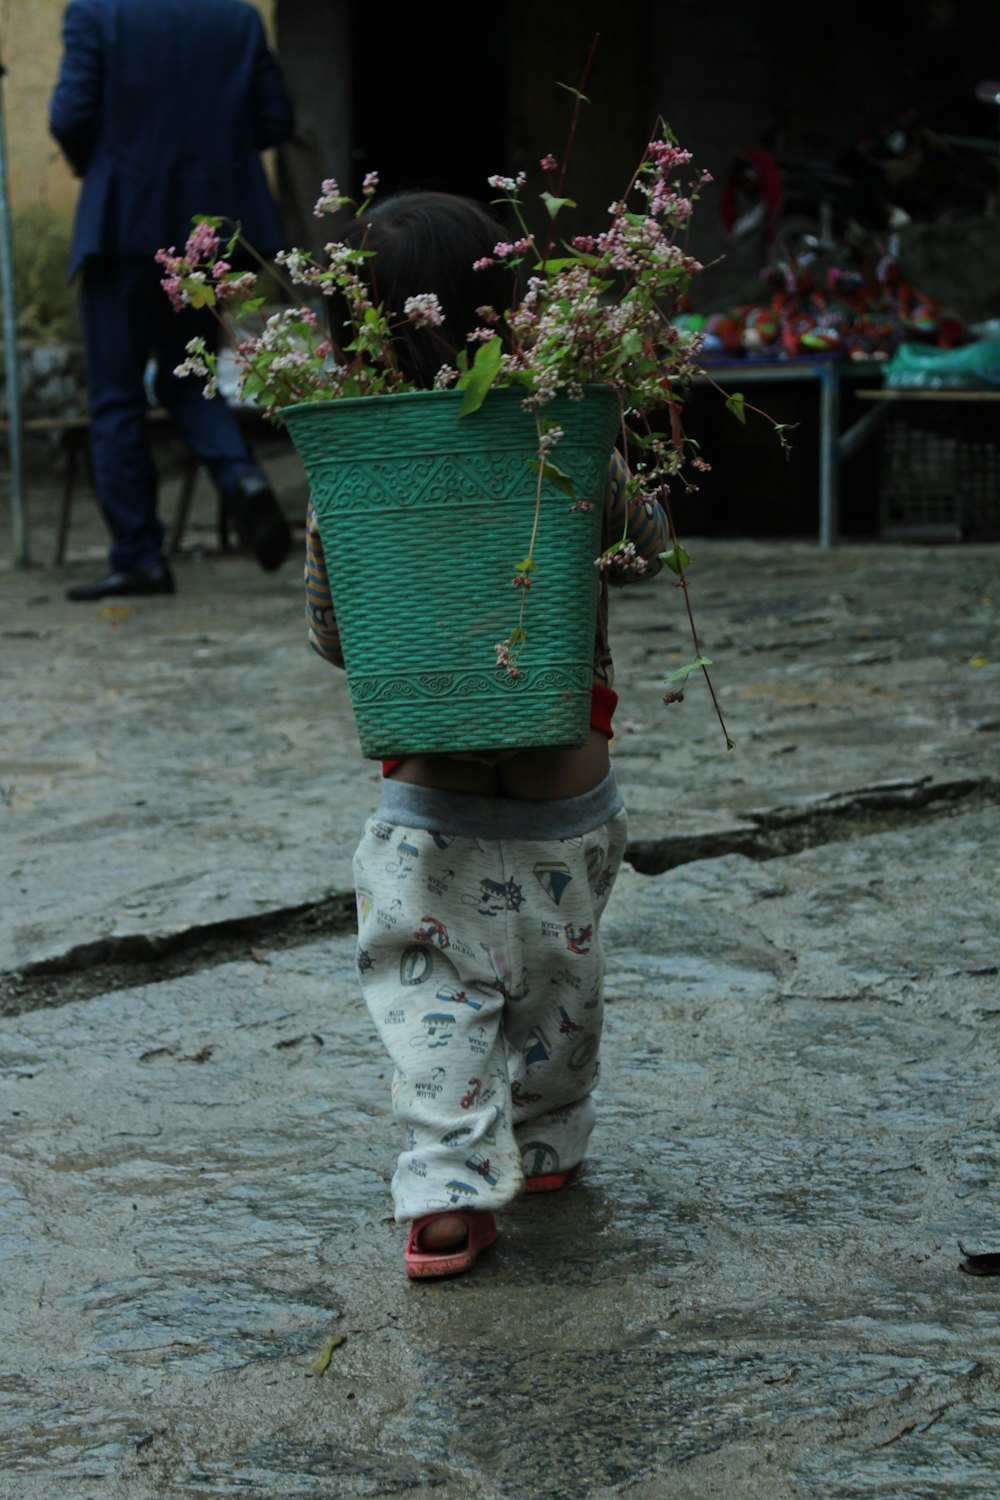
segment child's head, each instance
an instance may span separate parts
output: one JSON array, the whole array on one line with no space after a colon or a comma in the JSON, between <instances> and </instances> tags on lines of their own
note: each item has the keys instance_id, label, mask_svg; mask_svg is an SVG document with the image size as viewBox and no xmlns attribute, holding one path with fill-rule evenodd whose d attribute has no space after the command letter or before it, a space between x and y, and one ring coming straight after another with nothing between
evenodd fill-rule
<instances>
[{"instance_id":1,"label":"child's head","mask_svg":"<svg viewBox=\"0 0 1000 1500\"><path fill-rule=\"evenodd\" d=\"M476 310L487 304L502 313L510 300L511 274L500 267L474 271L473 263L491 255L497 242L506 237L503 224L483 205L472 199L442 192L414 191L397 194L376 205L363 221L355 221L343 238L375 253L365 266L376 300L401 319L405 300L422 293L435 293L445 316L440 329L419 329L405 323L396 334L397 357L402 372L411 380L429 388L442 365L453 362L453 353L467 347L467 335L484 322Z\"/></svg>"}]
</instances>

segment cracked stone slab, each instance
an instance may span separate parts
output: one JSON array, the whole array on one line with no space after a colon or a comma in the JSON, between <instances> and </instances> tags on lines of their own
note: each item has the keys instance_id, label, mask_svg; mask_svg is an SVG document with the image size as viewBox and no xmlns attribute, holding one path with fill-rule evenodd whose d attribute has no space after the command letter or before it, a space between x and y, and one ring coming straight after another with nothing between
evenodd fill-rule
<instances>
[{"instance_id":1,"label":"cracked stone slab","mask_svg":"<svg viewBox=\"0 0 1000 1500\"><path fill-rule=\"evenodd\" d=\"M176 597L82 606L64 601L64 586L80 569L14 569L0 557L4 693L0 705L0 972L20 969L107 941L162 940L311 903L351 889L350 854L378 792L378 770L360 756L344 680L305 647L300 561L267 575L241 557L194 555L178 559ZM680 839L684 860L744 846L764 814L893 784L1000 783L1000 737L995 732L1000 660L996 548L984 545L931 549L850 544L825 552L808 543L703 540L691 546L690 586L699 629L736 751L729 755L703 681L691 680L682 705L663 705L663 676L692 655L680 594L662 575L639 588L612 591L612 626L620 704L615 755L637 845L658 848ZM94 558L102 554L98 525L75 516L74 527ZM55 489L34 495L40 525L58 509Z\"/></svg>"}]
</instances>

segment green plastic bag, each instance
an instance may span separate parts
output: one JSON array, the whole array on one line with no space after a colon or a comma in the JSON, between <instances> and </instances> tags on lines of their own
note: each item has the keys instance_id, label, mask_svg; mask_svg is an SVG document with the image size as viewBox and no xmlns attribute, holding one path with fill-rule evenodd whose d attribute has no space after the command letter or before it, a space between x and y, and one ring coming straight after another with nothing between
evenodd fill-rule
<instances>
[{"instance_id":1,"label":"green plastic bag","mask_svg":"<svg viewBox=\"0 0 1000 1500\"><path fill-rule=\"evenodd\" d=\"M982 340L953 349L943 349L912 343L903 343L885 367L885 388L899 390L1000 389L1000 340Z\"/></svg>"}]
</instances>

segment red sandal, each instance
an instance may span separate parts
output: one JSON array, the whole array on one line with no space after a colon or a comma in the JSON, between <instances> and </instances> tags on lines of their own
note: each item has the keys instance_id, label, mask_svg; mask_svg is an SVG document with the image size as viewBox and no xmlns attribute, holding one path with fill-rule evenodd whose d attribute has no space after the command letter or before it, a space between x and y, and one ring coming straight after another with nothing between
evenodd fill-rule
<instances>
[{"instance_id":1,"label":"red sandal","mask_svg":"<svg viewBox=\"0 0 1000 1500\"><path fill-rule=\"evenodd\" d=\"M565 1187L575 1168L564 1171L525 1177L524 1192L529 1193L557 1191Z\"/></svg>"},{"instance_id":2,"label":"red sandal","mask_svg":"<svg viewBox=\"0 0 1000 1500\"><path fill-rule=\"evenodd\" d=\"M474 1265L479 1255L496 1241L499 1232L491 1212L483 1210L457 1209L430 1213L413 1220L410 1225L404 1259L407 1275L414 1279L451 1276L463 1273ZM464 1221L467 1233L464 1244L437 1251L425 1251L419 1248L420 1231L431 1222L443 1217L455 1217Z\"/></svg>"}]
</instances>

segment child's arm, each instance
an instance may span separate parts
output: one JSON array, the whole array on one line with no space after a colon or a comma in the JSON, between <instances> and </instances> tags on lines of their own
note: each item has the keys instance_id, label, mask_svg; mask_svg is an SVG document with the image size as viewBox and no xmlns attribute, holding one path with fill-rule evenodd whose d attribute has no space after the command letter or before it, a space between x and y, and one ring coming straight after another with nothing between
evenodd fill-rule
<instances>
[{"instance_id":1,"label":"child's arm","mask_svg":"<svg viewBox=\"0 0 1000 1500\"><path fill-rule=\"evenodd\" d=\"M307 509L305 578L306 608L309 642L312 649L329 662L341 668L345 665L340 643L340 638L333 607L324 555L314 507L310 498Z\"/></svg>"},{"instance_id":2,"label":"child's arm","mask_svg":"<svg viewBox=\"0 0 1000 1500\"><path fill-rule=\"evenodd\" d=\"M630 473L621 455L615 450L610 464L604 523L605 547L625 536L627 523L627 540L633 544L638 555L646 561L647 567L641 576L648 577L658 572L662 566L660 554L668 549L670 540L667 518L662 506L656 501L628 499L626 489ZM638 576L629 570L613 566L607 570L609 579L613 584L624 584Z\"/></svg>"}]
</instances>

